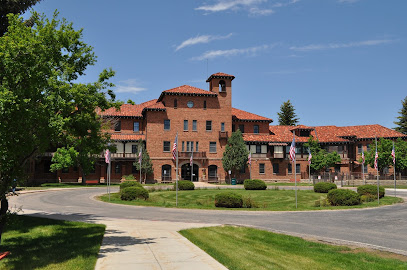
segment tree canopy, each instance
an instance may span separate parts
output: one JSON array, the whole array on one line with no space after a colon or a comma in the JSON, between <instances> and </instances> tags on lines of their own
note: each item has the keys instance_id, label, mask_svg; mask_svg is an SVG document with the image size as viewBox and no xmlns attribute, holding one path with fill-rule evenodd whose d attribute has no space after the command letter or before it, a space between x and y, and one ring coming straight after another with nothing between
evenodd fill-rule
<instances>
[{"instance_id":1,"label":"tree canopy","mask_svg":"<svg viewBox=\"0 0 407 270\"><path fill-rule=\"evenodd\" d=\"M278 114L278 119L279 125L282 125L295 126L298 124L299 120L299 118L297 118L294 107L291 103L289 99L288 101L283 103L280 108L280 112L276 114Z\"/></svg>"},{"instance_id":2,"label":"tree canopy","mask_svg":"<svg viewBox=\"0 0 407 270\"><path fill-rule=\"evenodd\" d=\"M241 131L237 129L237 131L232 133L232 135L228 138L228 142L225 149L222 160L223 168L227 171L231 170L234 176L237 171L245 167L248 160L248 155L249 153L244 142Z\"/></svg>"},{"instance_id":3,"label":"tree canopy","mask_svg":"<svg viewBox=\"0 0 407 270\"><path fill-rule=\"evenodd\" d=\"M329 153L324 149L323 150L317 140L314 139L313 136L310 136L307 143L304 144L304 146L310 149L312 156L311 165L310 165L312 170L318 172L334 166L336 164L341 162L341 159L339 155L336 151Z\"/></svg>"},{"instance_id":4,"label":"tree canopy","mask_svg":"<svg viewBox=\"0 0 407 270\"><path fill-rule=\"evenodd\" d=\"M153 166L148 152L146 149L144 144L142 140L139 140L137 146L138 144L138 150L139 152L141 148L142 154L141 171L144 176L144 181L146 180L146 176L149 174L153 173ZM133 164L139 172L140 170L140 165L139 160L137 157L137 161L133 163ZM140 182L142 181L140 178Z\"/></svg>"},{"instance_id":5,"label":"tree canopy","mask_svg":"<svg viewBox=\"0 0 407 270\"><path fill-rule=\"evenodd\" d=\"M94 64L96 59L91 47L82 41L82 30L75 30L72 25L65 20L58 20L56 12L50 21L37 13L33 13L33 27L27 27L21 17L12 14L8 15L9 21L9 27L7 33L0 38L0 195L4 196L13 178L23 176L26 162L50 149L58 149L54 160L57 164L54 169L80 163L85 174L92 164L92 157L99 155L109 139L108 135L103 132L102 127L103 122L96 112L117 105L113 92L107 89L113 86L108 80L115 74L112 70L103 70L99 76L98 81L93 83L78 83L77 79L84 74L87 67Z\"/></svg>"},{"instance_id":6,"label":"tree canopy","mask_svg":"<svg viewBox=\"0 0 407 270\"><path fill-rule=\"evenodd\" d=\"M397 117L398 121L396 121L393 123L399 126L395 128L395 130L404 134L407 134L407 95L404 100L402 102L402 107L400 111L399 112L400 115Z\"/></svg>"},{"instance_id":7,"label":"tree canopy","mask_svg":"<svg viewBox=\"0 0 407 270\"><path fill-rule=\"evenodd\" d=\"M7 31L8 25L9 25L7 16L9 13L18 14L22 14L32 6L41 1L42 0L0 0L0 36L5 35L3 34ZM31 26L33 22L33 18L30 18L27 22L26 20L26 25Z\"/></svg>"}]
</instances>

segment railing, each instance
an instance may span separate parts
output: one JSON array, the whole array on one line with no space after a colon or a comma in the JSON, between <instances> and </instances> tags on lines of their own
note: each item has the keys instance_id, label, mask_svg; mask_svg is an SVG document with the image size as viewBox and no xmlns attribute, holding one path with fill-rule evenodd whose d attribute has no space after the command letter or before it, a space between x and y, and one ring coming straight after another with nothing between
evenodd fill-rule
<instances>
[{"instance_id":1,"label":"railing","mask_svg":"<svg viewBox=\"0 0 407 270\"><path fill-rule=\"evenodd\" d=\"M267 153L252 153L252 158L267 158Z\"/></svg>"},{"instance_id":2,"label":"railing","mask_svg":"<svg viewBox=\"0 0 407 270\"><path fill-rule=\"evenodd\" d=\"M194 160L196 158L206 158L206 152L193 152L193 156ZM191 156L191 152L179 152L178 155L179 158L190 158Z\"/></svg>"},{"instance_id":3,"label":"railing","mask_svg":"<svg viewBox=\"0 0 407 270\"><path fill-rule=\"evenodd\" d=\"M111 158L138 158L138 153L111 153Z\"/></svg>"},{"instance_id":4,"label":"railing","mask_svg":"<svg viewBox=\"0 0 407 270\"><path fill-rule=\"evenodd\" d=\"M222 139L227 139L228 137L228 132L226 131L219 131L219 138Z\"/></svg>"},{"instance_id":5,"label":"railing","mask_svg":"<svg viewBox=\"0 0 407 270\"><path fill-rule=\"evenodd\" d=\"M274 156L272 157L277 158L284 158L284 153L274 153Z\"/></svg>"}]
</instances>

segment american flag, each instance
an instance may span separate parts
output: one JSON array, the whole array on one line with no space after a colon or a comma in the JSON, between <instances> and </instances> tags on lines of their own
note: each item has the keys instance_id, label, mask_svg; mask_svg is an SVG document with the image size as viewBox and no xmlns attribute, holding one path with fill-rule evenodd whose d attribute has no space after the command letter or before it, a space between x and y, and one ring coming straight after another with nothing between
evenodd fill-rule
<instances>
[{"instance_id":1,"label":"american flag","mask_svg":"<svg viewBox=\"0 0 407 270\"><path fill-rule=\"evenodd\" d=\"M292 143L290 147L290 151L289 152L291 161L294 162L295 160L295 137L293 137L293 139Z\"/></svg>"},{"instance_id":2,"label":"american flag","mask_svg":"<svg viewBox=\"0 0 407 270\"><path fill-rule=\"evenodd\" d=\"M139 162L141 165L142 161L142 148L140 145L139 159Z\"/></svg>"},{"instance_id":3,"label":"american flag","mask_svg":"<svg viewBox=\"0 0 407 270\"><path fill-rule=\"evenodd\" d=\"M194 165L193 164L193 152L191 152L190 161L190 166Z\"/></svg>"},{"instance_id":4,"label":"american flag","mask_svg":"<svg viewBox=\"0 0 407 270\"><path fill-rule=\"evenodd\" d=\"M376 151L374 165L374 167L377 171L378 167L378 152Z\"/></svg>"},{"instance_id":5,"label":"american flag","mask_svg":"<svg viewBox=\"0 0 407 270\"><path fill-rule=\"evenodd\" d=\"M366 163L365 162L365 158L363 150L362 152L362 164Z\"/></svg>"},{"instance_id":6,"label":"american flag","mask_svg":"<svg viewBox=\"0 0 407 270\"><path fill-rule=\"evenodd\" d=\"M311 165L312 154L311 153L310 149L308 148L309 155L308 160L309 165Z\"/></svg>"},{"instance_id":7,"label":"american flag","mask_svg":"<svg viewBox=\"0 0 407 270\"><path fill-rule=\"evenodd\" d=\"M108 148L105 152L105 161L106 163L110 163L110 157L111 159L110 155L110 152Z\"/></svg>"},{"instance_id":8,"label":"american flag","mask_svg":"<svg viewBox=\"0 0 407 270\"><path fill-rule=\"evenodd\" d=\"M251 165L251 152L249 152L248 159L248 164Z\"/></svg>"},{"instance_id":9,"label":"american flag","mask_svg":"<svg viewBox=\"0 0 407 270\"><path fill-rule=\"evenodd\" d=\"M173 160L176 160L177 154L177 149L178 137L178 133L175 138L172 150Z\"/></svg>"},{"instance_id":10,"label":"american flag","mask_svg":"<svg viewBox=\"0 0 407 270\"><path fill-rule=\"evenodd\" d=\"M396 157L395 152L394 145L393 143L393 148L391 154L391 155L393 158L393 162L395 165L395 159Z\"/></svg>"}]
</instances>

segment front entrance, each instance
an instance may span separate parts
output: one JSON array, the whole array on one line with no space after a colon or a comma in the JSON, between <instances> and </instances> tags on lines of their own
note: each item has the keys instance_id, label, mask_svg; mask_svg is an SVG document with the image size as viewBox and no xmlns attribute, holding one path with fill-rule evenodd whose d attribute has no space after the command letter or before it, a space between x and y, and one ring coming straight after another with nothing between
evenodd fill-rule
<instances>
[{"instance_id":1,"label":"front entrance","mask_svg":"<svg viewBox=\"0 0 407 270\"><path fill-rule=\"evenodd\" d=\"M191 180L191 167L189 163L182 165L181 170L181 179L184 180ZM198 172L199 174L199 166L195 164L193 164L193 181L198 181L199 177Z\"/></svg>"}]
</instances>

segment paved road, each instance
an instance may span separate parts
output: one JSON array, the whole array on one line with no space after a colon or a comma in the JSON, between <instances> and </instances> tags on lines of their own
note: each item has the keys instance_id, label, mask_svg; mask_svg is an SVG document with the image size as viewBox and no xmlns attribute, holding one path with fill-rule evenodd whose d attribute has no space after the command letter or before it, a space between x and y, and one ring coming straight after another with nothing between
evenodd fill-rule
<instances>
[{"instance_id":1,"label":"paved road","mask_svg":"<svg viewBox=\"0 0 407 270\"><path fill-rule=\"evenodd\" d=\"M87 221L103 218L122 218L144 220L179 222L219 224L232 224L250 226L273 231L279 231L294 235L305 235L330 242L363 244L407 255L407 203L377 208L365 209L330 211L274 212L258 211L254 212L244 211L224 211L179 209L148 207L139 207L109 204L94 200L94 196L106 192L106 188L87 188L85 189L74 189L58 191L51 191L21 195L10 200L11 205L21 206L25 209L41 211L47 214L61 215L67 219ZM404 197L407 201L407 190L400 190L396 195ZM389 189L386 194L391 195Z\"/></svg>"}]
</instances>

